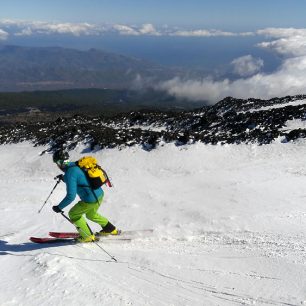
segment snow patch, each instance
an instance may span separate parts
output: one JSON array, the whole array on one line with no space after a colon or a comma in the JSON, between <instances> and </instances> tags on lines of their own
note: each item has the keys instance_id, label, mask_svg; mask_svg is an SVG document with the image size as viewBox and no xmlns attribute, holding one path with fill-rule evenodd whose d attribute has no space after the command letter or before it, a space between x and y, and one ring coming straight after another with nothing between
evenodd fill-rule
<instances>
[{"instance_id":1,"label":"snow patch","mask_svg":"<svg viewBox=\"0 0 306 306\"><path fill-rule=\"evenodd\" d=\"M99 244L118 259L118 263L114 262L94 244L62 245L41 245L30 243L29 236L46 236L49 231L73 231L72 225L51 210L52 205L56 205L65 194L65 184L60 184L41 213L37 212L55 184L53 177L59 173L48 154L40 156L45 147L34 147L29 143L6 145L0 147L0 192L4 195L0 202L0 210L3 216L0 227L0 262L2 271L0 305L77 305L235 305L239 304L274 305L302 305L306 299L303 281L306 277L305 166L306 140L299 140L294 143L283 144L276 142L267 146L247 145L214 146L197 143L192 146L176 147L168 143L149 153L137 147L92 152L110 174L115 187L111 189L105 188L105 198L100 211L122 230L138 230L153 229L153 232L140 234L129 241L104 240ZM71 159L76 161L83 153L85 147L79 146L71 154ZM98 229L95 224L90 223L94 230Z\"/></svg>"}]
</instances>

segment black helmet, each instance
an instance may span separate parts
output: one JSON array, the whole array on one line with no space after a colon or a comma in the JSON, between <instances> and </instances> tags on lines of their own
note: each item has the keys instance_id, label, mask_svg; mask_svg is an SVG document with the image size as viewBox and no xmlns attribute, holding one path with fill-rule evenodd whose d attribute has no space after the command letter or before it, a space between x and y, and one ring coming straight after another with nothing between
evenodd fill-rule
<instances>
[{"instance_id":1,"label":"black helmet","mask_svg":"<svg viewBox=\"0 0 306 306\"><path fill-rule=\"evenodd\" d=\"M61 149L60 149L55 152L54 151L53 158L53 162L55 163L62 162L69 159L69 155L68 152L65 151Z\"/></svg>"}]
</instances>

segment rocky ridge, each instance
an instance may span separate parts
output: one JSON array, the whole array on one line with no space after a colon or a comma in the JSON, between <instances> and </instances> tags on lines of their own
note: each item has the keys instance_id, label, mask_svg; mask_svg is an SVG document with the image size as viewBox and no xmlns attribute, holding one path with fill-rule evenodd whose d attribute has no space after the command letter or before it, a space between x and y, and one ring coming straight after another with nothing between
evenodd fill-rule
<instances>
[{"instance_id":1,"label":"rocky ridge","mask_svg":"<svg viewBox=\"0 0 306 306\"><path fill-rule=\"evenodd\" d=\"M245 143L268 144L279 138L283 143L306 136L306 128L303 128L303 122L306 118L306 94L266 100L252 99L236 99L229 96L213 106L207 106L190 111L173 112L159 111L141 111L122 114L107 118L102 116L92 117L77 115L67 118L60 117L52 122L34 122L10 124L0 126L0 144L30 141L35 145L47 145L47 151L52 151L58 148L74 149L80 143L86 144L90 149L98 149L140 145L146 150L151 150L160 144L172 142L177 146L201 142L208 144L236 144ZM298 120L299 124L292 128L287 127L288 122Z\"/></svg>"}]
</instances>

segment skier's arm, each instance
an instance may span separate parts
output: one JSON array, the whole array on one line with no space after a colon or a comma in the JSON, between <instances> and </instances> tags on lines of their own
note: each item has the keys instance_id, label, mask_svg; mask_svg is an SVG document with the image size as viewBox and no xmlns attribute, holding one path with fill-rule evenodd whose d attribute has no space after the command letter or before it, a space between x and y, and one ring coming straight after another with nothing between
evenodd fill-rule
<instances>
[{"instance_id":1,"label":"skier's arm","mask_svg":"<svg viewBox=\"0 0 306 306\"><path fill-rule=\"evenodd\" d=\"M61 210L73 202L76 196L77 192L77 178L75 175L66 173L68 174L65 175L66 189L66 195L64 199L60 202L58 206Z\"/></svg>"}]
</instances>

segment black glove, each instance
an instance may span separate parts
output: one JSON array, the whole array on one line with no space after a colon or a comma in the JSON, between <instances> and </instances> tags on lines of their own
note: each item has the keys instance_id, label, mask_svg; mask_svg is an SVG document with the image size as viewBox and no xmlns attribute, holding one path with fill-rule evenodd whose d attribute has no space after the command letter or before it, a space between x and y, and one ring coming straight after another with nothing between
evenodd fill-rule
<instances>
[{"instance_id":1,"label":"black glove","mask_svg":"<svg viewBox=\"0 0 306 306\"><path fill-rule=\"evenodd\" d=\"M52 208L54 212L58 213L62 213L63 211L58 207L60 206L53 206Z\"/></svg>"},{"instance_id":2,"label":"black glove","mask_svg":"<svg viewBox=\"0 0 306 306\"><path fill-rule=\"evenodd\" d=\"M55 179L59 180L64 181L64 175L62 174L58 175L53 179Z\"/></svg>"}]
</instances>

